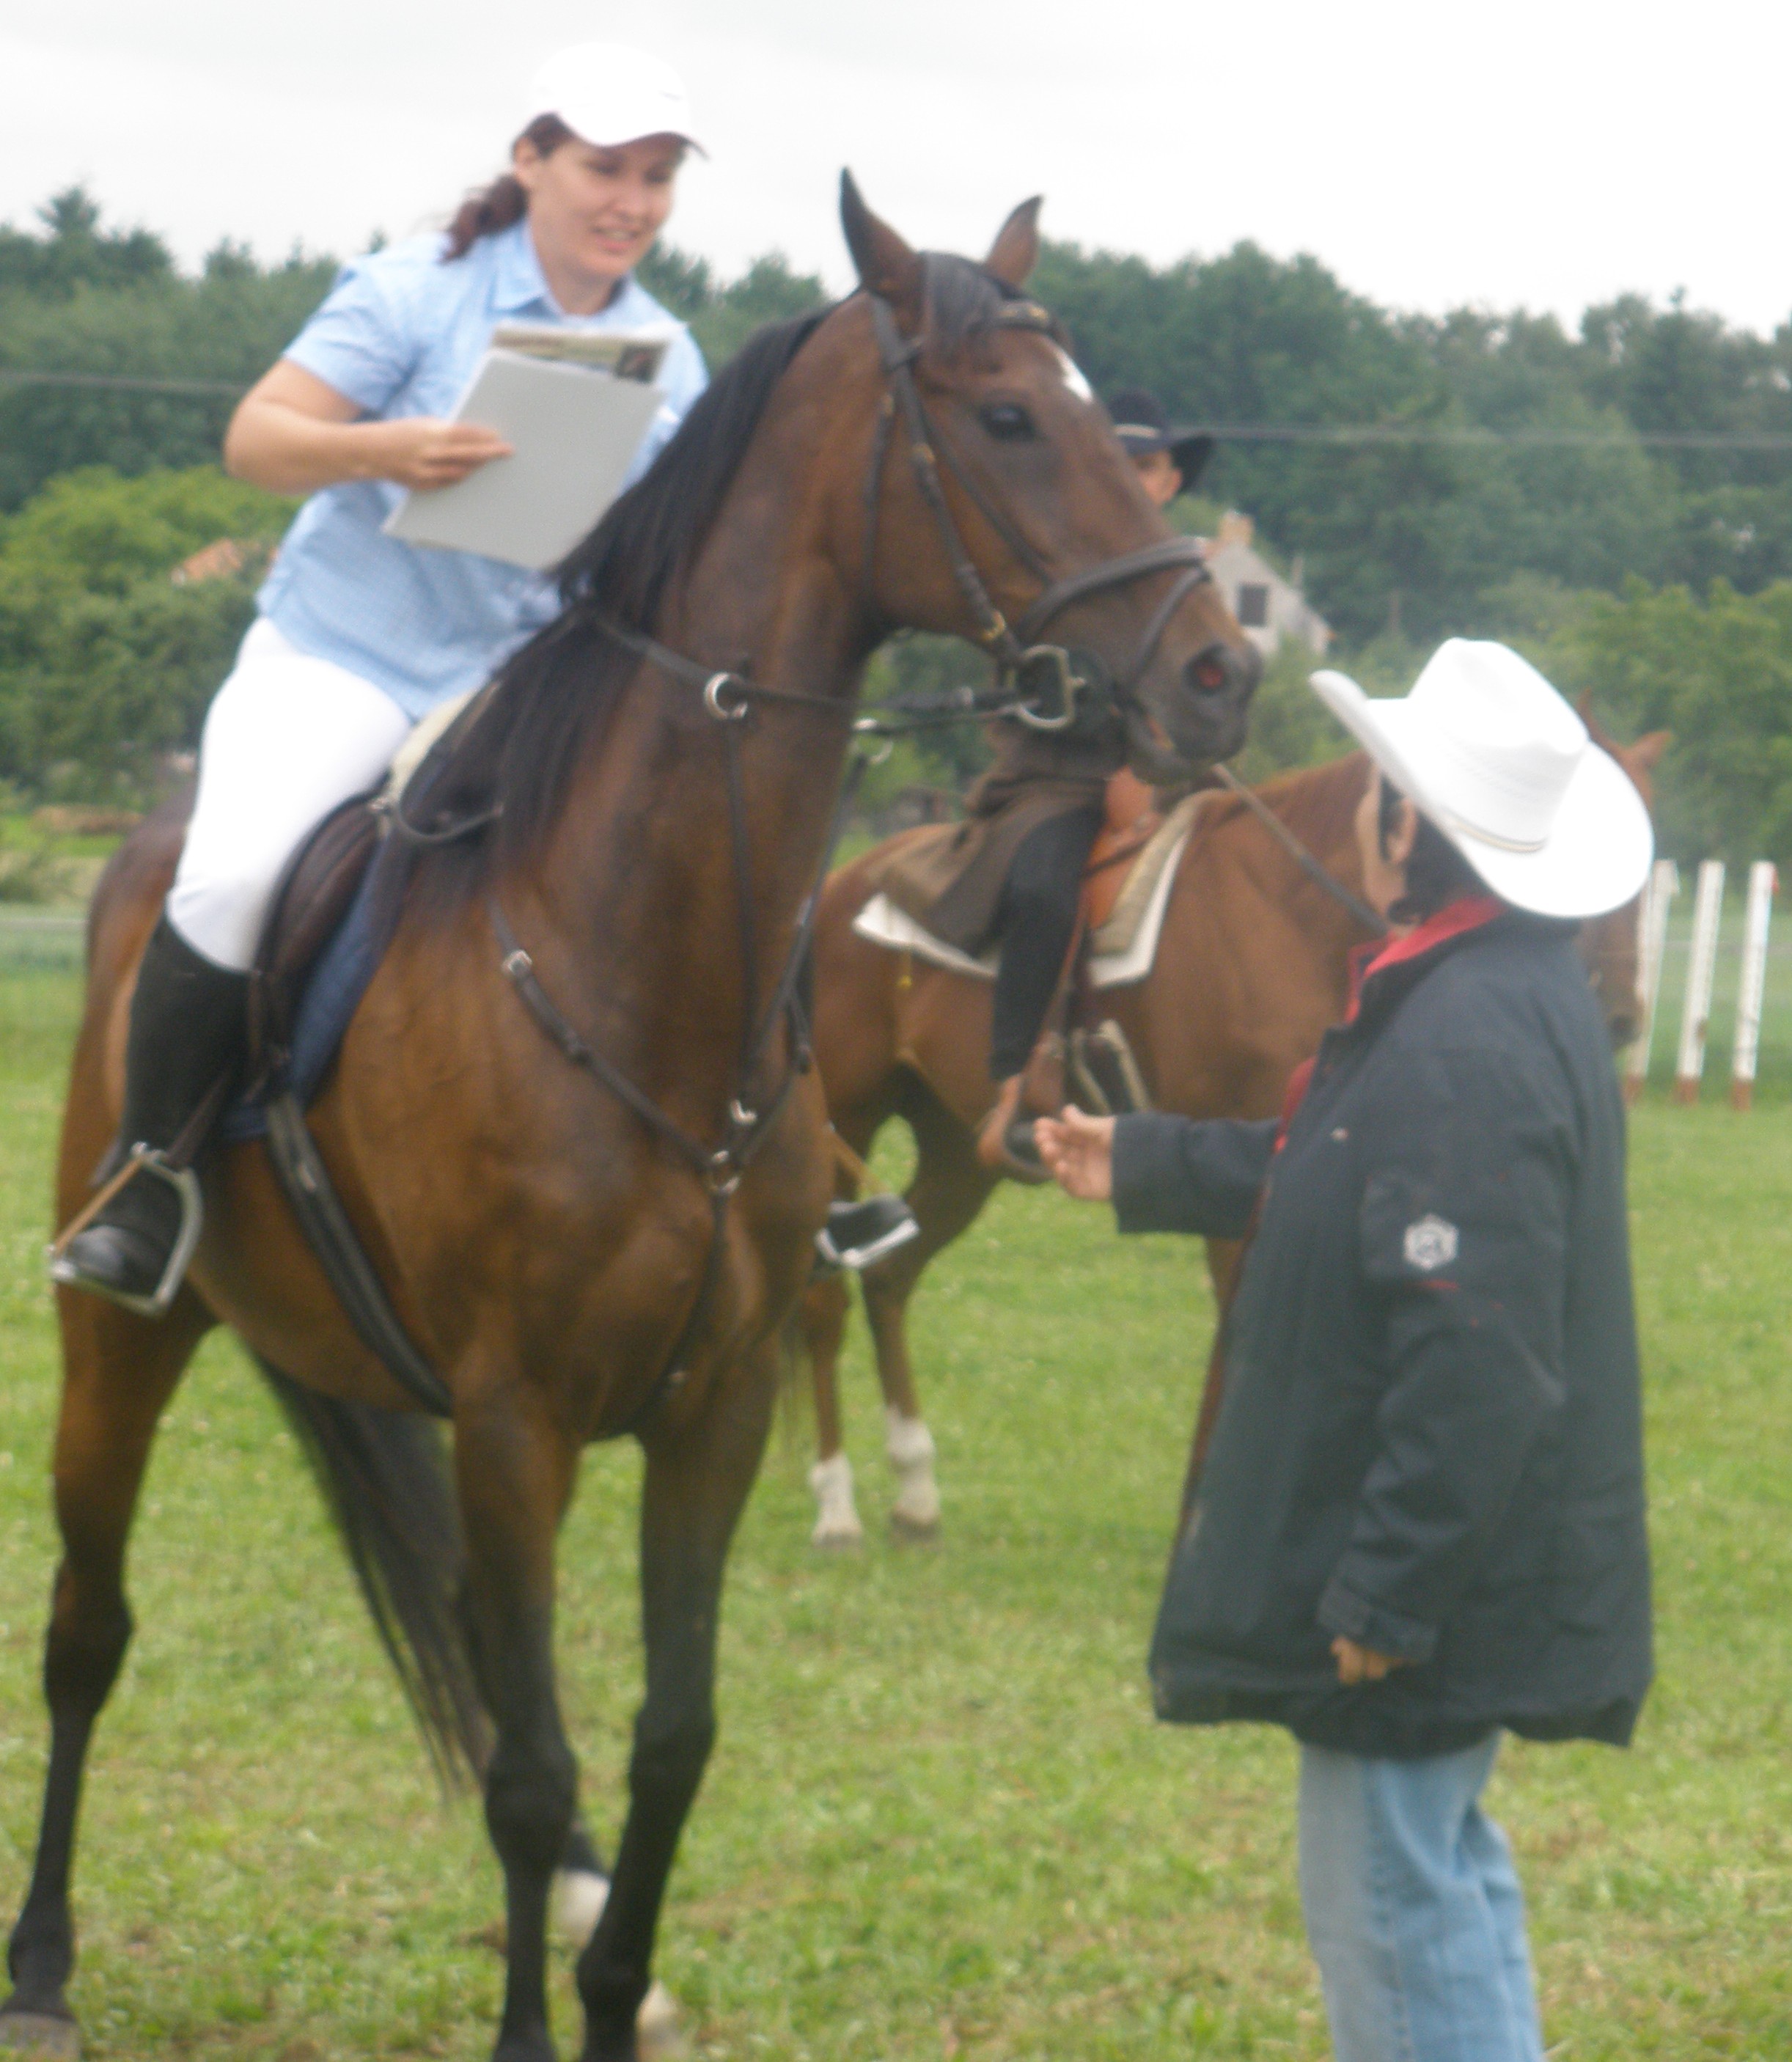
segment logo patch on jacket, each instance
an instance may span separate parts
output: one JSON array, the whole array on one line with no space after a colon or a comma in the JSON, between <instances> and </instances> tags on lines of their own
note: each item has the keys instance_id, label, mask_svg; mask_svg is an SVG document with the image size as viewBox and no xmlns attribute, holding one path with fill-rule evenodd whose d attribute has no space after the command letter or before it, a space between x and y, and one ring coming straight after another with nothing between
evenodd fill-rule
<instances>
[{"instance_id":1,"label":"logo patch on jacket","mask_svg":"<svg viewBox=\"0 0 1792 2062\"><path fill-rule=\"evenodd\" d=\"M1403 1238L1404 1258L1409 1265L1423 1272L1431 1272L1454 1261L1459 1250L1459 1234L1457 1226L1431 1213L1408 1226Z\"/></svg>"}]
</instances>

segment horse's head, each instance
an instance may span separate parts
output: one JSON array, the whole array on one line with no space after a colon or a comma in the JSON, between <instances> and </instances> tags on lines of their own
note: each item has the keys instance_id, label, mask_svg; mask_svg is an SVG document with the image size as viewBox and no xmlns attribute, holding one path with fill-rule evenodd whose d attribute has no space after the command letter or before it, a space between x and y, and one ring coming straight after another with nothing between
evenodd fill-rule
<instances>
[{"instance_id":1,"label":"horse's head","mask_svg":"<svg viewBox=\"0 0 1792 2062\"><path fill-rule=\"evenodd\" d=\"M886 383L866 463L864 585L883 620L972 637L990 651L1020 699L1048 712L1074 700L1072 686L1111 693L1124 724L1128 756L1147 778L1175 780L1238 750L1261 666L1189 540L1177 538L1148 498L1100 404L1066 351L1057 324L1022 291L1039 254L1036 200L1012 214L984 262L916 251L866 207L849 176L843 180L842 221L865 296L859 303Z\"/></svg>"},{"instance_id":2,"label":"horse's head","mask_svg":"<svg viewBox=\"0 0 1792 2062\"><path fill-rule=\"evenodd\" d=\"M1641 995L1637 897L1619 909L1587 921L1582 925L1580 944L1592 985L1602 1006L1613 1045L1621 1049L1632 1043L1641 1027L1644 1004ZM1594 741L1622 766L1648 807L1653 808L1653 772L1673 740L1670 732L1652 732L1628 746L1619 744L1593 713L1589 696L1583 696L1578 707Z\"/></svg>"}]
</instances>

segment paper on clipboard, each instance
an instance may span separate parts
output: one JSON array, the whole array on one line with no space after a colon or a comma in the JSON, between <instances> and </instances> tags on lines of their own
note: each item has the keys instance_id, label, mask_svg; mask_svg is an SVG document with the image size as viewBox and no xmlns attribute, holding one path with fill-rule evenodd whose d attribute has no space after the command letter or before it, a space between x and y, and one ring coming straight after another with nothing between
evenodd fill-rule
<instances>
[{"instance_id":1,"label":"paper on clipboard","mask_svg":"<svg viewBox=\"0 0 1792 2062\"><path fill-rule=\"evenodd\" d=\"M487 351L453 417L494 431L513 447L513 455L490 462L451 487L405 495L384 525L386 533L413 544L475 553L539 571L553 567L587 534L618 493L663 398L657 387L584 363L558 361L527 351L495 347Z\"/></svg>"}]
</instances>

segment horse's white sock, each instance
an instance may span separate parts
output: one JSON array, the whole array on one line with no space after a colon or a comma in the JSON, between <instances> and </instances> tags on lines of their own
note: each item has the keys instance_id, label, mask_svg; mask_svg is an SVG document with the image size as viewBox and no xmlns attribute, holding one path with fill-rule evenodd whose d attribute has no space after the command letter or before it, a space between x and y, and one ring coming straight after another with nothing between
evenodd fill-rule
<instances>
[{"instance_id":1,"label":"horse's white sock","mask_svg":"<svg viewBox=\"0 0 1792 2062\"><path fill-rule=\"evenodd\" d=\"M886 1454L898 1478L899 1492L892 1509L892 1518L899 1524L914 1530L931 1530L939 1524L941 1502L934 1474L935 1442L924 1419L906 1417L892 1406L886 1408Z\"/></svg>"},{"instance_id":2,"label":"horse's white sock","mask_svg":"<svg viewBox=\"0 0 1792 2062\"><path fill-rule=\"evenodd\" d=\"M854 1545L863 1542L864 1530L856 1508L852 1469L844 1450L813 1465L808 1480L819 1505L818 1519L812 1534L812 1543L820 1547Z\"/></svg>"},{"instance_id":3,"label":"horse's white sock","mask_svg":"<svg viewBox=\"0 0 1792 2062\"><path fill-rule=\"evenodd\" d=\"M555 1925L566 1945L575 1952L581 1951L595 1931L607 1903L610 1886L609 1878L584 1868L557 1871L553 1883L552 1909Z\"/></svg>"}]
</instances>

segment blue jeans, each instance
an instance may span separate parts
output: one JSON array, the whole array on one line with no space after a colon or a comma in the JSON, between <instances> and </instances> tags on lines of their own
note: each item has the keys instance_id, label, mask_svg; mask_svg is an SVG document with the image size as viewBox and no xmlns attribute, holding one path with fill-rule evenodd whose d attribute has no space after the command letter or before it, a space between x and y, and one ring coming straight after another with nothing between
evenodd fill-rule
<instances>
[{"instance_id":1,"label":"blue jeans","mask_svg":"<svg viewBox=\"0 0 1792 2062\"><path fill-rule=\"evenodd\" d=\"M1320 1970L1337 2062L1541 2062L1542 2046L1528 1955L1521 1895L1505 1836L1477 1803L1499 1749L1497 1731L1461 1752L1413 1760L1369 1758L1304 1744L1301 1751L1299 1815L1300 1883L1309 1939Z\"/></svg>"}]
</instances>

